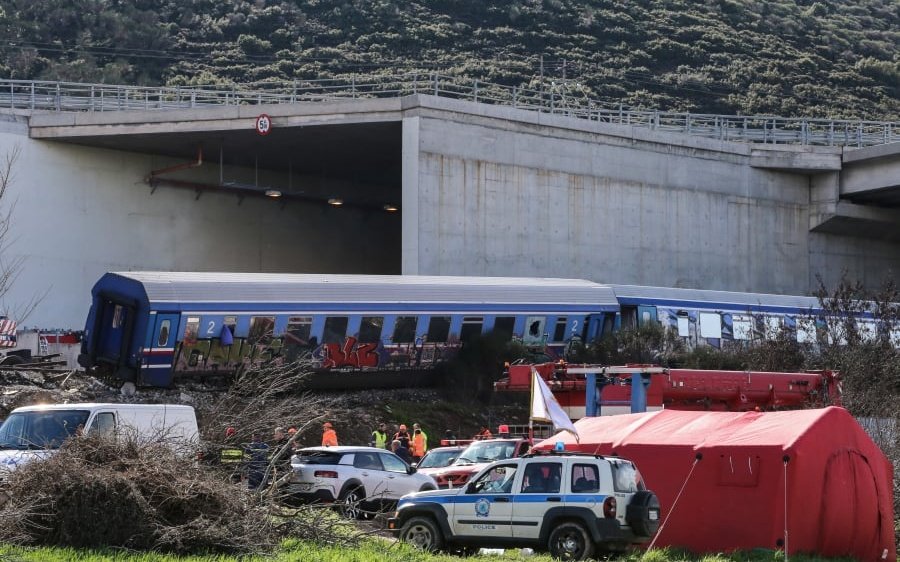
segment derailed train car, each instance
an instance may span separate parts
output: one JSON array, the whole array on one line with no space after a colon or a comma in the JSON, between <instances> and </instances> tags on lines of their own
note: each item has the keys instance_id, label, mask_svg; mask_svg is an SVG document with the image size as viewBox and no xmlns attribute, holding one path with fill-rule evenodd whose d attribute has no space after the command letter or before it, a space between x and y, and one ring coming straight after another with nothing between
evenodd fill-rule
<instances>
[{"instance_id":1,"label":"derailed train car","mask_svg":"<svg viewBox=\"0 0 900 562\"><path fill-rule=\"evenodd\" d=\"M336 388L427 385L434 366L450 358L472 337L490 332L507 340L515 340L552 360L564 358L572 343L589 342L615 330L659 323L676 333L689 346L749 345L759 340L788 336L803 344L815 345L835 337L815 297L809 297L622 285L606 285L573 279L222 273L123 272L105 274L95 285L79 363L96 373L144 386L170 386L176 377L234 373L254 365L308 358L317 372L329 375L311 379L311 386ZM882 329L868 313L856 319L860 335L873 338ZM888 327L893 344L900 345L900 328Z\"/></svg>"},{"instance_id":2,"label":"derailed train car","mask_svg":"<svg viewBox=\"0 0 900 562\"><path fill-rule=\"evenodd\" d=\"M223 273L125 272L105 274L94 286L79 363L91 371L141 386L170 386L176 377L231 373L255 364L309 357L318 371L328 371L327 384L336 388L407 385L423 381L431 367L453 356L460 346L475 335L491 332L560 354L573 336L583 337L597 335L604 315L615 315L619 308L611 288L587 281L564 279Z\"/></svg>"}]
</instances>

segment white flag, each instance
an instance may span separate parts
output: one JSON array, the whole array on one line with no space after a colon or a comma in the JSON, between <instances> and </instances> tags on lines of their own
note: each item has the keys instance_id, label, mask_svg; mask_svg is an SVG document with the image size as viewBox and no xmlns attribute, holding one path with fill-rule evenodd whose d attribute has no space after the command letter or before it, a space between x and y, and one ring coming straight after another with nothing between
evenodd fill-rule
<instances>
[{"instance_id":1,"label":"white flag","mask_svg":"<svg viewBox=\"0 0 900 562\"><path fill-rule=\"evenodd\" d=\"M570 432L579 442L578 433L573 423L557 401L543 379L539 375L536 369L532 367L531 404L530 420L551 423L556 431L562 430Z\"/></svg>"}]
</instances>

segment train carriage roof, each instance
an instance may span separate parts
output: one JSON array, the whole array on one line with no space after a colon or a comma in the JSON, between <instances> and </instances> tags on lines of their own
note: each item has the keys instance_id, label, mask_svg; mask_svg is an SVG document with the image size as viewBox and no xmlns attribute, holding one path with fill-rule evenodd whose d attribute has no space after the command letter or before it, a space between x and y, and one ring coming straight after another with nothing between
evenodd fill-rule
<instances>
[{"instance_id":1,"label":"train carriage roof","mask_svg":"<svg viewBox=\"0 0 900 562\"><path fill-rule=\"evenodd\" d=\"M263 273L165 272L115 272L106 274L96 285L94 291L122 291L131 293L133 297L156 304L172 303L418 303L555 304L582 307L585 311L618 310L618 303L610 287L579 279L430 276L382 275L275 274Z\"/></svg>"},{"instance_id":2,"label":"train carriage roof","mask_svg":"<svg viewBox=\"0 0 900 562\"><path fill-rule=\"evenodd\" d=\"M612 284L611 287L621 305L651 304L657 306L712 308L721 310L740 311L745 310L779 312L798 312L821 308L817 297L753 293L743 293L726 291L673 288Z\"/></svg>"}]
</instances>

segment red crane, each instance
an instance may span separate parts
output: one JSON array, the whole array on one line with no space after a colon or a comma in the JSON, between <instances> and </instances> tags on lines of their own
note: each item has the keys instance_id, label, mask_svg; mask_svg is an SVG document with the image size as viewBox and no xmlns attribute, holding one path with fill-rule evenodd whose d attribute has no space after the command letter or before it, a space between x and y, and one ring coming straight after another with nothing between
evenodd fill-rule
<instances>
[{"instance_id":1,"label":"red crane","mask_svg":"<svg viewBox=\"0 0 900 562\"><path fill-rule=\"evenodd\" d=\"M632 412L633 381L641 381L645 391L646 410L660 409L730 411L797 409L829 405L840 405L841 387L839 374L830 370L799 372L729 371L719 370L671 369L650 365L605 366L568 364L562 361L555 363L509 365L504 378L494 384L495 391L530 392L532 368L545 380L557 400L573 420L589 415L610 415ZM589 407L587 398L591 377L595 377L596 408Z\"/></svg>"}]
</instances>

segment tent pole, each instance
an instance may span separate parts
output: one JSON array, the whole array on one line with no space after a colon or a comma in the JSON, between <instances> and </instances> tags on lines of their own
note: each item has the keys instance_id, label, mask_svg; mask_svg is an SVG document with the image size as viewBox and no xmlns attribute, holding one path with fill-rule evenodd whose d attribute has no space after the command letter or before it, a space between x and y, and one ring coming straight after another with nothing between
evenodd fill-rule
<instances>
[{"instance_id":1,"label":"tent pole","mask_svg":"<svg viewBox=\"0 0 900 562\"><path fill-rule=\"evenodd\" d=\"M788 476L787 469L790 459L789 455L783 455L784 477L784 546L785 562L789 562L788 524Z\"/></svg>"}]
</instances>

